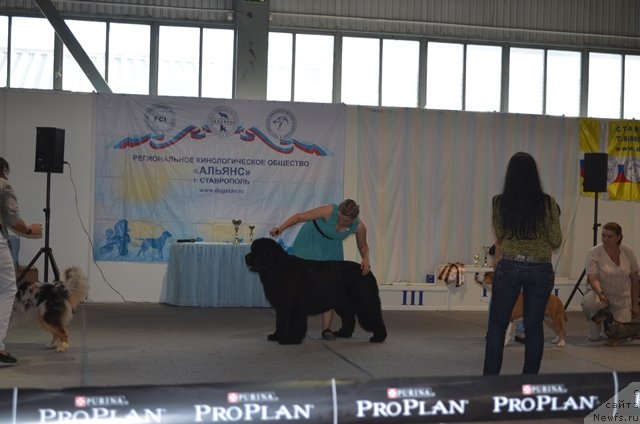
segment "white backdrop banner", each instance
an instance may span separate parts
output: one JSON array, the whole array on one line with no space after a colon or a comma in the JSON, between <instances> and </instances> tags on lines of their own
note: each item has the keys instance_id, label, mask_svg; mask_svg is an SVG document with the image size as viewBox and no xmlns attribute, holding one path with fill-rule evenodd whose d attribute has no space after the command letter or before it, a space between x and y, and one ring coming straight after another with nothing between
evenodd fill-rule
<instances>
[{"instance_id":1,"label":"white backdrop banner","mask_svg":"<svg viewBox=\"0 0 640 424\"><path fill-rule=\"evenodd\" d=\"M342 105L153 97L148 96L96 95L95 133L96 147L94 229L94 259L100 260L150 262L166 262L170 244L179 239L191 239L210 242L233 242L235 235L232 219L242 220L237 237L247 243L252 232L255 237L267 236L268 230L293 213L327 203L341 201L343 197L345 125L346 106ZM290 246L296 231L288 231L283 242Z\"/></svg>"}]
</instances>

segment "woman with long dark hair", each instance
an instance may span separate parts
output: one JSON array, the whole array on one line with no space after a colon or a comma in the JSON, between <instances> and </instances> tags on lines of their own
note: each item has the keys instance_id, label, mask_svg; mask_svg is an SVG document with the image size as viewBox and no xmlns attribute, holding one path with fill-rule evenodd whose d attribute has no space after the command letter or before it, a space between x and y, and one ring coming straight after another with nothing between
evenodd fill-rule
<instances>
[{"instance_id":1,"label":"woman with long dark hair","mask_svg":"<svg viewBox=\"0 0 640 424\"><path fill-rule=\"evenodd\" d=\"M538 374L543 354L544 340L543 320L547 301L554 285L554 272L551 262L552 252L561 245L562 237L559 219L560 209L554 198L543 191L536 163L531 154L520 152L511 157L507 168L502 194L494 195L492 218L496 241L496 261L489 312L489 319L484 362L483 375L499 374L502 366L505 334L518 295L522 291L524 299L524 325L526 332L523 374Z\"/></svg>"}]
</instances>

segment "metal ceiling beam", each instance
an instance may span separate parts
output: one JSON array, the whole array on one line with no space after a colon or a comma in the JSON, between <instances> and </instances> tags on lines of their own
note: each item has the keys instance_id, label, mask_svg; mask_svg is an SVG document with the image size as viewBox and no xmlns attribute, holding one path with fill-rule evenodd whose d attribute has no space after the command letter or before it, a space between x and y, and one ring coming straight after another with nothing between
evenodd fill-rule
<instances>
[{"instance_id":1,"label":"metal ceiling beam","mask_svg":"<svg viewBox=\"0 0 640 424\"><path fill-rule=\"evenodd\" d=\"M87 54L71 31L58 11L50 0L35 0L43 15L48 19L58 36L69 50L98 93L112 93L112 91Z\"/></svg>"}]
</instances>

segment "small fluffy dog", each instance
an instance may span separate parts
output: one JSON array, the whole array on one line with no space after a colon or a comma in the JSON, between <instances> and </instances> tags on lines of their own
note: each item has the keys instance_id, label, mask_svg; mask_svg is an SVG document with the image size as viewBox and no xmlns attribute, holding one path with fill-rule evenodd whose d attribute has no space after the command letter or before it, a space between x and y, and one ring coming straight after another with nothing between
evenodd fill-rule
<instances>
[{"instance_id":1,"label":"small fluffy dog","mask_svg":"<svg viewBox=\"0 0 640 424\"><path fill-rule=\"evenodd\" d=\"M591 319L594 323L603 325L604 333L609 339L609 340L606 344L611 347L615 347L620 340L636 337L640 337L640 323L634 322L620 322L615 320L612 313L606 308L601 308Z\"/></svg>"},{"instance_id":2,"label":"small fluffy dog","mask_svg":"<svg viewBox=\"0 0 640 424\"><path fill-rule=\"evenodd\" d=\"M551 342L559 347L564 347L566 339L566 331L564 323L567 319L567 315L561 300L556 295L550 294L545 311L545 322L549 327L553 329L556 335ZM524 299L522 293L520 293L515 303L511 318L511 322L508 327L506 332L505 345L507 345L511 337L511 332L513 321L523 317L523 303ZM492 284L493 276L493 272L486 272L483 277L476 272L475 280L486 288L490 289Z\"/></svg>"},{"instance_id":3,"label":"small fluffy dog","mask_svg":"<svg viewBox=\"0 0 640 424\"><path fill-rule=\"evenodd\" d=\"M42 327L53 335L51 346L58 352L64 352L69 346L68 325L72 318L75 308L88 296L88 285L86 275L79 267L70 267L63 272L63 280L50 283L42 283L20 282L18 286L13 309L35 317Z\"/></svg>"}]
</instances>

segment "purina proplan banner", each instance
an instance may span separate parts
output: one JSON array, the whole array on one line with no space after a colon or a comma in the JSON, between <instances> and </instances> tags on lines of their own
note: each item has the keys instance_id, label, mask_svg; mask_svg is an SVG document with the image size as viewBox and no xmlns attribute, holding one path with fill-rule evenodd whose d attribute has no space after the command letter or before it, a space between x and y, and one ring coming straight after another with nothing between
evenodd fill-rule
<instances>
[{"instance_id":1,"label":"purina proplan banner","mask_svg":"<svg viewBox=\"0 0 640 424\"><path fill-rule=\"evenodd\" d=\"M614 414L637 414L636 402L640 392L640 373L613 373L451 377L424 377L368 380L339 380L203 384L194 385L75 388L59 390L10 389L0 390L0 422L17 424L73 422L112 423L227 423L231 422L344 423L414 423L534 420L572 418L584 418L595 412L599 417Z\"/></svg>"}]
</instances>

